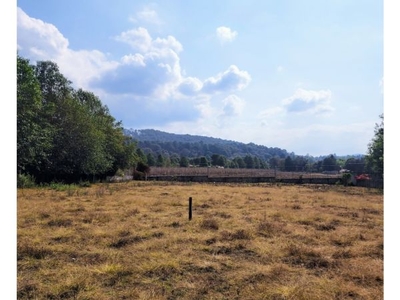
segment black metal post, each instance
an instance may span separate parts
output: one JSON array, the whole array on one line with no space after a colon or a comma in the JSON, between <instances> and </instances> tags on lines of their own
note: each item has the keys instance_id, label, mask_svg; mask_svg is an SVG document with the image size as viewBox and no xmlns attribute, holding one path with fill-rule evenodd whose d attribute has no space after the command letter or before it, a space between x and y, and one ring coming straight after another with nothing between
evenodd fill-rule
<instances>
[{"instance_id":1,"label":"black metal post","mask_svg":"<svg viewBox=\"0 0 400 300\"><path fill-rule=\"evenodd\" d=\"M192 197L189 197L189 222L192 218Z\"/></svg>"}]
</instances>

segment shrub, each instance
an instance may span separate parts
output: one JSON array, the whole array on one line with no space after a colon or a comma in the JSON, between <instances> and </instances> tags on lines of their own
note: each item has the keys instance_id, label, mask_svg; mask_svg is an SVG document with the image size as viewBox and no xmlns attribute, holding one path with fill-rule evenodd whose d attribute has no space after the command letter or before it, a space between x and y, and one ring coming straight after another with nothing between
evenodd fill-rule
<instances>
[{"instance_id":1,"label":"shrub","mask_svg":"<svg viewBox=\"0 0 400 300\"><path fill-rule=\"evenodd\" d=\"M67 184L60 182L56 182L52 181L49 185L49 187L51 190L60 191L67 191L67 192L72 190L76 190L77 188L78 187L74 184Z\"/></svg>"},{"instance_id":2,"label":"shrub","mask_svg":"<svg viewBox=\"0 0 400 300\"><path fill-rule=\"evenodd\" d=\"M222 231L221 234L222 241L223 240L246 240L251 239L251 237L250 233L242 229L240 229L235 232Z\"/></svg>"},{"instance_id":3,"label":"shrub","mask_svg":"<svg viewBox=\"0 0 400 300\"><path fill-rule=\"evenodd\" d=\"M27 174L18 174L17 177L17 188L30 188L35 186L36 184L34 176Z\"/></svg>"},{"instance_id":4,"label":"shrub","mask_svg":"<svg viewBox=\"0 0 400 300\"><path fill-rule=\"evenodd\" d=\"M219 228L218 222L214 219L204 219L201 224L201 228L205 229L218 230Z\"/></svg>"},{"instance_id":5,"label":"shrub","mask_svg":"<svg viewBox=\"0 0 400 300\"><path fill-rule=\"evenodd\" d=\"M344 173L342 176L342 181L344 186L350 185L351 183L351 174L349 173Z\"/></svg>"},{"instance_id":6,"label":"shrub","mask_svg":"<svg viewBox=\"0 0 400 300\"><path fill-rule=\"evenodd\" d=\"M90 187L91 185L92 184L88 181L79 181L78 185L80 186L78 187Z\"/></svg>"}]
</instances>

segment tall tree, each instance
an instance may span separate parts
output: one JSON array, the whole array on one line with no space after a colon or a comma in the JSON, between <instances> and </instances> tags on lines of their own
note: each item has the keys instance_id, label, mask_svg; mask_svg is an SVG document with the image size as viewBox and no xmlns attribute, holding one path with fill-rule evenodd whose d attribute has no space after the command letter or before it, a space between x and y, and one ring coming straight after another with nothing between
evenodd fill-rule
<instances>
[{"instance_id":1,"label":"tall tree","mask_svg":"<svg viewBox=\"0 0 400 300\"><path fill-rule=\"evenodd\" d=\"M137 156L139 161L140 161L145 164L147 164L147 157L141 148L137 148L136 153Z\"/></svg>"},{"instance_id":2,"label":"tall tree","mask_svg":"<svg viewBox=\"0 0 400 300\"><path fill-rule=\"evenodd\" d=\"M187 157L185 156L181 156L179 162L179 166L182 167L189 167L189 161Z\"/></svg>"},{"instance_id":3,"label":"tall tree","mask_svg":"<svg viewBox=\"0 0 400 300\"><path fill-rule=\"evenodd\" d=\"M57 64L50 61L40 61L34 66L29 66L29 61L17 56L17 153L18 157L17 166L18 172L24 172L36 176L40 181L61 180L73 181L83 176L98 175L102 176L114 174L118 169L125 169L133 166L137 160L136 147L136 142L124 135L121 122L117 122L111 115L107 107L102 104L99 98L92 93L81 89L76 91L71 87L71 83L59 70Z\"/></svg>"},{"instance_id":4,"label":"tall tree","mask_svg":"<svg viewBox=\"0 0 400 300\"><path fill-rule=\"evenodd\" d=\"M243 159L246 165L246 168L253 169L255 166L254 162L254 158L252 156L248 155L246 155Z\"/></svg>"},{"instance_id":5,"label":"tall tree","mask_svg":"<svg viewBox=\"0 0 400 300\"><path fill-rule=\"evenodd\" d=\"M163 155L161 154L160 153L157 157L157 159L156 166L159 167L164 167L165 165L165 159Z\"/></svg>"},{"instance_id":6,"label":"tall tree","mask_svg":"<svg viewBox=\"0 0 400 300\"><path fill-rule=\"evenodd\" d=\"M278 169L280 165L280 161L282 160L281 158L277 156L274 156L269 159L269 165L271 169Z\"/></svg>"},{"instance_id":7,"label":"tall tree","mask_svg":"<svg viewBox=\"0 0 400 300\"><path fill-rule=\"evenodd\" d=\"M384 123L383 118L384 120L383 114L380 115L381 120L380 124L375 124L374 136L369 144L366 158L367 164L368 169L375 173L376 176L383 178L384 166Z\"/></svg>"},{"instance_id":8,"label":"tall tree","mask_svg":"<svg viewBox=\"0 0 400 300\"><path fill-rule=\"evenodd\" d=\"M235 157L233 160L236 164L238 168L244 168L248 167L246 165L246 163L242 157Z\"/></svg>"},{"instance_id":9,"label":"tall tree","mask_svg":"<svg viewBox=\"0 0 400 300\"><path fill-rule=\"evenodd\" d=\"M152 166L156 166L156 159L155 159L153 154L149 152L147 155L147 162L150 167Z\"/></svg>"},{"instance_id":10,"label":"tall tree","mask_svg":"<svg viewBox=\"0 0 400 300\"><path fill-rule=\"evenodd\" d=\"M358 158L360 159L354 158L348 158L345 163L344 165L344 169L350 170L350 171L355 173L360 174L364 173L365 165L365 159L363 158Z\"/></svg>"},{"instance_id":11,"label":"tall tree","mask_svg":"<svg viewBox=\"0 0 400 300\"><path fill-rule=\"evenodd\" d=\"M286 171L294 171L294 163L291 157L289 156L287 156L284 162L285 170Z\"/></svg>"},{"instance_id":12,"label":"tall tree","mask_svg":"<svg viewBox=\"0 0 400 300\"><path fill-rule=\"evenodd\" d=\"M208 167L209 165L209 163L206 157L205 156L201 156L200 159L199 163L200 167Z\"/></svg>"},{"instance_id":13,"label":"tall tree","mask_svg":"<svg viewBox=\"0 0 400 300\"><path fill-rule=\"evenodd\" d=\"M34 73L34 67L29 64L29 60L23 58L18 55L17 58L17 172L27 172L38 169L39 165L47 159L48 152L51 146L51 142L49 134L49 129L42 120L42 110L43 106L41 101L42 97L40 88L40 84Z\"/></svg>"},{"instance_id":14,"label":"tall tree","mask_svg":"<svg viewBox=\"0 0 400 300\"><path fill-rule=\"evenodd\" d=\"M71 82L60 72L57 64L51 61L38 61L35 67L34 66L36 76L40 83L41 92L43 97L42 100L46 105L51 103L56 104L63 100L67 96L72 92ZM57 106L53 105L50 107L56 110Z\"/></svg>"},{"instance_id":15,"label":"tall tree","mask_svg":"<svg viewBox=\"0 0 400 300\"><path fill-rule=\"evenodd\" d=\"M337 164L336 157L332 154L323 159L322 164L322 170L325 171L334 171L339 169L339 167Z\"/></svg>"}]
</instances>

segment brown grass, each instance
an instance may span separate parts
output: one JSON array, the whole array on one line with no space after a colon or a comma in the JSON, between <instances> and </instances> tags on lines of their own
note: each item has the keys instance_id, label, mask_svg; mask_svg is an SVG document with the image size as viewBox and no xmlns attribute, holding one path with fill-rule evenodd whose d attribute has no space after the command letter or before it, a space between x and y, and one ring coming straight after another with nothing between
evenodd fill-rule
<instances>
[{"instance_id":1,"label":"brown grass","mask_svg":"<svg viewBox=\"0 0 400 300\"><path fill-rule=\"evenodd\" d=\"M38 189L18 190L17 244L17 299L278 299L383 299L383 196L381 192L358 187L257 184L203 184L155 182L129 182L96 185L73 192ZM188 197L193 197L193 220L188 220Z\"/></svg>"}]
</instances>

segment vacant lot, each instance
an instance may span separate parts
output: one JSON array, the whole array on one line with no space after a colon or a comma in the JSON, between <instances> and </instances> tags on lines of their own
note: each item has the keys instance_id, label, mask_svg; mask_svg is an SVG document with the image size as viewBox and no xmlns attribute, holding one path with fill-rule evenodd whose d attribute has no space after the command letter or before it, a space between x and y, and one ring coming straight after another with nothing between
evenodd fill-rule
<instances>
[{"instance_id":1,"label":"vacant lot","mask_svg":"<svg viewBox=\"0 0 400 300\"><path fill-rule=\"evenodd\" d=\"M130 182L126 183L102 184L84 188L72 186L18 190L18 244L17 251L18 299L278 299L383 299L383 196L381 191L357 187L305 185L237 184L233 185L193 184L158 182ZM188 197L193 197L193 220L188 220Z\"/></svg>"}]
</instances>

